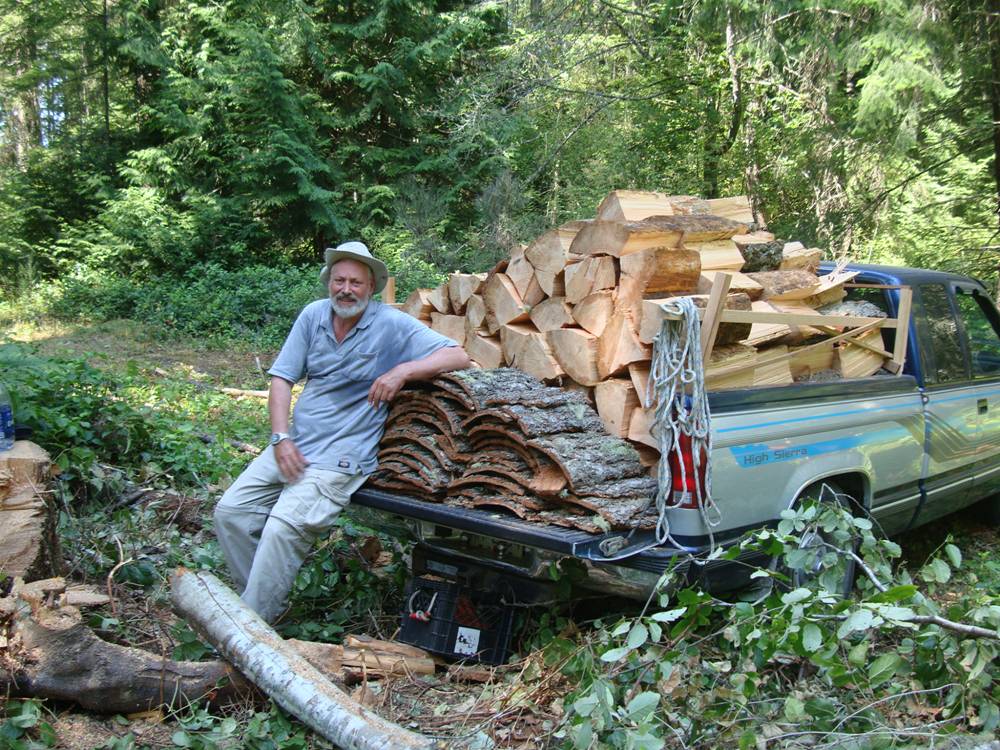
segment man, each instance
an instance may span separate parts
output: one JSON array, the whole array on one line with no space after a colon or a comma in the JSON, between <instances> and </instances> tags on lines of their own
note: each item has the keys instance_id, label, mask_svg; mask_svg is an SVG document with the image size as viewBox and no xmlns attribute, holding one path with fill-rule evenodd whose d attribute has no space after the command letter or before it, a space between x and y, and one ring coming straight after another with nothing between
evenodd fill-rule
<instances>
[{"instance_id":1,"label":"man","mask_svg":"<svg viewBox=\"0 0 1000 750\"><path fill-rule=\"evenodd\" d=\"M267 621L272 623L282 611L296 574L316 538L328 532L338 514L377 466L377 451L390 403L407 381L433 378L442 372L469 367L469 358L460 346L404 313L370 299L386 285L388 269L359 242L349 242L327 250L320 280L327 286L330 298L311 303L302 310L269 373L271 377L268 404L272 433L270 446L246 468L220 500L214 514L216 532L230 571L244 601ZM292 386L304 377L308 380L296 403L291 428L289 422Z\"/></svg>"}]
</instances>

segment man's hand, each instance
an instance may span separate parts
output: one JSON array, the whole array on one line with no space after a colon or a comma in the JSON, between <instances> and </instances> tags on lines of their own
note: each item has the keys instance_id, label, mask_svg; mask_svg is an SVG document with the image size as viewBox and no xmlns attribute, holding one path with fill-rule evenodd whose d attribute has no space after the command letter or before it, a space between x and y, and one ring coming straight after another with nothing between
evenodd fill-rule
<instances>
[{"instance_id":1,"label":"man's hand","mask_svg":"<svg viewBox=\"0 0 1000 750\"><path fill-rule=\"evenodd\" d=\"M274 452L277 464L282 475L288 483L296 482L302 475L308 463L305 458L291 439L285 439L274 446Z\"/></svg>"},{"instance_id":2,"label":"man's hand","mask_svg":"<svg viewBox=\"0 0 1000 750\"><path fill-rule=\"evenodd\" d=\"M369 391L367 400L370 405L376 408L383 402L387 403L392 401L409 379L409 363L402 363L377 378L373 383Z\"/></svg>"}]
</instances>

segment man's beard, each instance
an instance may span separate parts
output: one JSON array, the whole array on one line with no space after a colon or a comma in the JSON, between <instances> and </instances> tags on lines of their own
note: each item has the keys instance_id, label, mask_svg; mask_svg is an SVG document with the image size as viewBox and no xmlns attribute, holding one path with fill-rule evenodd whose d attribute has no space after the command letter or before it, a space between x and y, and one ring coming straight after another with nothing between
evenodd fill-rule
<instances>
[{"instance_id":1,"label":"man's beard","mask_svg":"<svg viewBox=\"0 0 1000 750\"><path fill-rule=\"evenodd\" d=\"M334 313L338 316L344 318L352 318L361 315L365 310L370 300L368 296L361 297L351 294L339 294L337 295L331 295L331 301Z\"/></svg>"}]
</instances>

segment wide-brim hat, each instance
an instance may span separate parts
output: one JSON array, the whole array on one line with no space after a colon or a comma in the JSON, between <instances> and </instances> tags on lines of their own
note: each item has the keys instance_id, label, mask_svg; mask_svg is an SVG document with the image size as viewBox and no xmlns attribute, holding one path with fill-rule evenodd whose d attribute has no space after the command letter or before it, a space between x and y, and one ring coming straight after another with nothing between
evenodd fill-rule
<instances>
[{"instance_id":1,"label":"wide-brim hat","mask_svg":"<svg viewBox=\"0 0 1000 750\"><path fill-rule=\"evenodd\" d=\"M325 248L325 264L320 276L321 283L325 286L329 283L330 270L333 265L341 260L346 259L354 260L363 263L371 269L374 277L374 288L373 293L377 293L383 290L388 280L388 270L385 264L373 256L365 244L357 241L350 241L333 248Z\"/></svg>"}]
</instances>

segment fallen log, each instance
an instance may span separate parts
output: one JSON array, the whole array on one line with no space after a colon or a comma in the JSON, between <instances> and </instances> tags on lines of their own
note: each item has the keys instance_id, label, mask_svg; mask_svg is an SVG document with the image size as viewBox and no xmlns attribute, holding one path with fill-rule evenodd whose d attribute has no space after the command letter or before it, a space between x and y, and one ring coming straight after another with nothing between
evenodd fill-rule
<instances>
[{"instance_id":1,"label":"fallen log","mask_svg":"<svg viewBox=\"0 0 1000 750\"><path fill-rule=\"evenodd\" d=\"M411 732L382 718L340 690L306 659L299 654L229 589L211 574L181 569L176 570L171 582L171 600L175 607L200 634L277 703L330 742L346 750L428 749L443 746L431 739Z\"/></svg>"}]
</instances>

